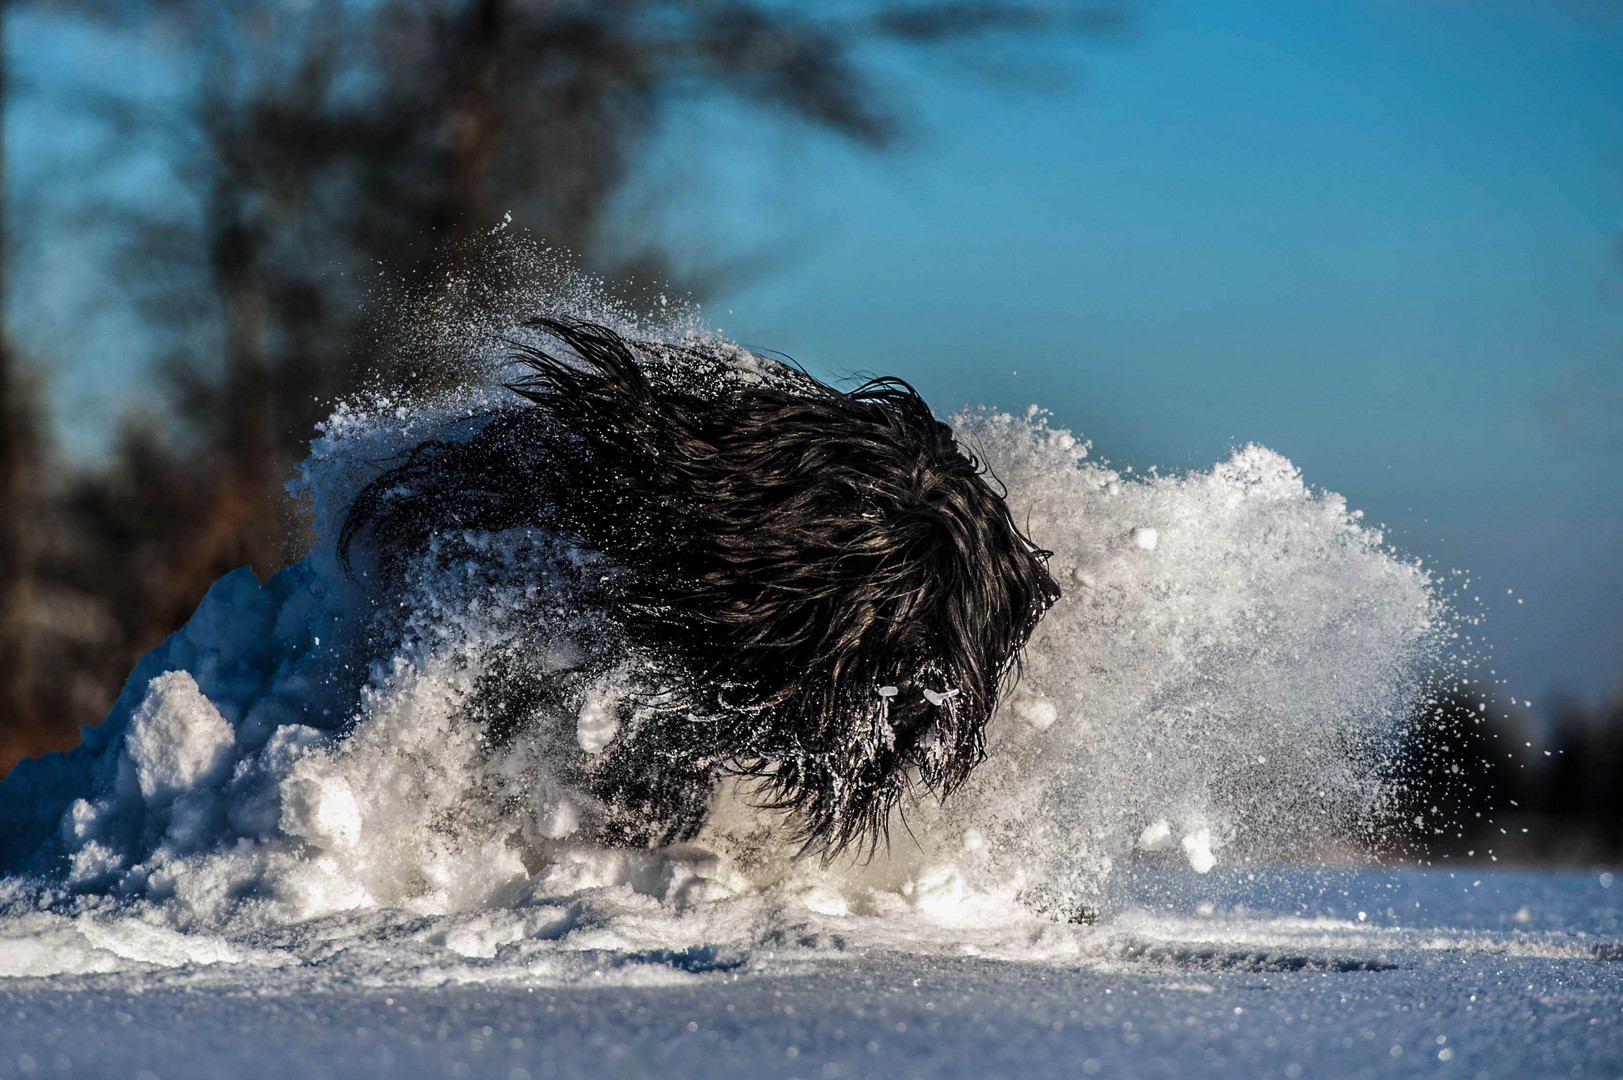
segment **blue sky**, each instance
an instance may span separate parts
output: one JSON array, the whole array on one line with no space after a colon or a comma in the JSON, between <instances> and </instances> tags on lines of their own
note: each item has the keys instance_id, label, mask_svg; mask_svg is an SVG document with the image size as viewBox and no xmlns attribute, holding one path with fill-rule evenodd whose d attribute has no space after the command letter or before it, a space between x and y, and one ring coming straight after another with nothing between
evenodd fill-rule
<instances>
[{"instance_id":1,"label":"blue sky","mask_svg":"<svg viewBox=\"0 0 1623 1080\"><path fill-rule=\"evenodd\" d=\"M679 115L645 181L627 194L627 216L707 261L729 253L767 268L727 284L707 308L711 319L744 343L787 351L825 375L885 371L912 379L944 413L963 403L1046 407L1117 465L1204 468L1237 444L1258 441L1290 456L1311 483L1342 493L1404 549L1440 571L1469 570L1508 693L1548 705L1560 691L1596 698L1617 682L1623 646L1623 6L1578 0L1373 0L1145 4L1131 34L1047 49L1069 81L1039 91L967 76L949 63L878 59L915 115L914 138L883 156L771 129L721 107ZM109 192L173 187L154 155L108 147L109 133L25 94L8 117L19 211L46 221L18 288L56 321L18 327L57 366L51 393L70 454L94 454L116 409L147 394L134 317L90 284L111 255L72 223ZM23 22L10 38L24 80L144 78L156 94L176 92L162 66L135 70L106 34ZM29 176L59 175L77 153L80 175L109 171L101 185L30 192Z\"/></svg>"},{"instance_id":2,"label":"blue sky","mask_svg":"<svg viewBox=\"0 0 1623 1080\"><path fill-rule=\"evenodd\" d=\"M913 379L936 405L1041 403L1118 465L1200 468L1251 440L1285 452L1314 484L1343 493L1403 549L1440 571L1468 570L1508 693L1548 704L1562 690L1598 698L1617 681L1623 647L1623 9L1506 3L1154 3L1129 39L1074 48L1071 85L1057 93L1012 96L948 78L928 78L918 112L925 133L899 162L821 147L792 158L793 198L764 196L748 167L720 175L705 224L742 247L776 242L795 253L777 273L726 291L711 314L743 342L787 350L823 373L882 370Z\"/></svg>"}]
</instances>

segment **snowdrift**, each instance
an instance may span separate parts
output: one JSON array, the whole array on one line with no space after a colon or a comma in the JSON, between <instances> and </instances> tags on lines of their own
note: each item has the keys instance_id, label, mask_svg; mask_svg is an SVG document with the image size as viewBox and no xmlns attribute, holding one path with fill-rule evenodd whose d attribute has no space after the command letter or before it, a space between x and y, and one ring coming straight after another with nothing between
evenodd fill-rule
<instances>
[{"instance_id":1,"label":"snowdrift","mask_svg":"<svg viewBox=\"0 0 1623 1080\"><path fill-rule=\"evenodd\" d=\"M1109 909L1125 865L1160 862L1183 874L1359 847L1386 812L1385 760L1424 669L1447 633L1448 614L1427 571L1398 555L1336 495L1311 488L1283 456L1249 445L1207 470L1138 476L1090 459L1089 446L1033 409L1021 416L978 410L951 422L1006 486L1015 517L1048 549L1065 595L1035 632L1020 683L991 725L988 758L969 784L940 805L913 805L892 824L890 845L871 859L798 859L774 816L727 789L697 842L658 852L594 847L560 755L591 753L616 735L595 698L571 705L563 724L576 738L492 740L465 707L483 672L509 652L516 626L542 626L550 649L612 650L616 638L590 605L591 558L541 534L466 535L426 553L403 608L381 618L333 555L336 520L355 491L422 438L456 438L505 395L494 363L480 382L449 401L410 405L383 396L341 407L320 431L296 485L322 541L305 560L261 584L245 569L219 580L187 626L140 662L106 721L72 751L20 763L0 790L0 968L22 973L309 955L395 927L461 955L489 957L523 944L526 966L568 948L753 950L808 926L923 949L976 929L975 948L1031 955L1075 946L1065 927ZM663 333L694 335L680 319Z\"/></svg>"}]
</instances>

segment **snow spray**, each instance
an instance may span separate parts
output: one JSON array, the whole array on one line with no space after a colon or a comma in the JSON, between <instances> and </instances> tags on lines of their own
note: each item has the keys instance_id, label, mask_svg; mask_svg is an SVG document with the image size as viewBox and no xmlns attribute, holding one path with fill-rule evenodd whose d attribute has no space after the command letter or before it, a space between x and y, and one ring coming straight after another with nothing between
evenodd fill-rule
<instances>
[{"instance_id":1,"label":"snow spray","mask_svg":"<svg viewBox=\"0 0 1623 1080\"><path fill-rule=\"evenodd\" d=\"M1018 683L990 725L985 763L945 802L906 808L877 853L822 862L797 856L772 814L727 786L696 841L658 852L603 849L582 838L580 797L559 779L558 753L595 752L613 738L610 678L564 724L571 746L540 738L493 742L465 708L483 672L510 651L516 624L543 625L539 664L616 641L590 600L591 560L534 534L467 537L427 553L399 612L381 624L332 552L337 522L354 493L405 449L427 438L452 438L502 396L502 340L522 315L540 308L602 322L632 337L714 341L691 306L644 302L636 315L540 254L506 244L502 257L544 271L545 286L443 305L412 341L425 355L462 348L462 383L429 402L381 391L340 406L319 432L295 485L321 541L305 560L262 585L243 569L217 582L188 625L139 664L109 718L74 751L22 763L1 787L0 959L22 973L239 958L272 945L299 953L333 937L376 941L380 924L471 957L522 955L526 971L561 948L757 947L787 940L921 941L972 926L1031 955L1108 909L1115 886L1136 866L1155 865L1194 879L1222 865L1314 861L1366 849L1386 810L1387 758L1451 618L1428 571L1395 553L1339 496L1312 488L1279 453L1246 445L1213 467L1171 476L1112 469L1035 405L1023 415L971 410L950 420L1005 486L1014 516L1044 548L1065 594L1035 632ZM324 919L326 939L294 930Z\"/></svg>"}]
</instances>

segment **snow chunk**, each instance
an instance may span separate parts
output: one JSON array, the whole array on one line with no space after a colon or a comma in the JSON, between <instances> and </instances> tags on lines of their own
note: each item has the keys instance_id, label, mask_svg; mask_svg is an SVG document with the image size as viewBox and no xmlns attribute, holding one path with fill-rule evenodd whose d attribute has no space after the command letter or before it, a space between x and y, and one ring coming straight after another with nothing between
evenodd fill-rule
<instances>
[{"instance_id":1,"label":"snow chunk","mask_svg":"<svg viewBox=\"0 0 1623 1080\"><path fill-rule=\"evenodd\" d=\"M1182 845L1191 867L1197 873L1204 874L1210 871L1217 863L1212 850L1212 838L1209 828L1200 825L1182 838Z\"/></svg>"},{"instance_id":2,"label":"snow chunk","mask_svg":"<svg viewBox=\"0 0 1623 1080\"><path fill-rule=\"evenodd\" d=\"M1052 726L1058 718L1057 708L1050 701L1031 695L1022 695L1013 702L1012 710L1015 716L1036 731L1042 731Z\"/></svg>"},{"instance_id":3,"label":"snow chunk","mask_svg":"<svg viewBox=\"0 0 1623 1080\"><path fill-rule=\"evenodd\" d=\"M1165 850L1171 847L1171 826L1165 819L1159 819L1143 829L1138 839L1137 846L1140 850L1153 852Z\"/></svg>"},{"instance_id":4,"label":"snow chunk","mask_svg":"<svg viewBox=\"0 0 1623 1080\"><path fill-rule=\"evenodd\" d=\"M928 866L913 879L903 884L901 892L919 912L940 918L955 915L965 900L966 884L961 870L951 863Z\"/></svg>"},{"instance_id":5,"label":"snow chunk","mask_svg":"<svg viewBox=\"0 0 1623 1080\"><path fill-rule=\"evenodd\" d=\"M849 907L845 898L838 890L827 884L819 883L803 892L800 899L803 905L809 910L815 913L835 917L844 917L849 914Z\"/></svg>"},{"instance_id":6,"label":"snow chunk","mask_svg":"<svg viewBox=\"0 0 1623 1080\"><path fill-rule=\"evenodd\" d=\"M600 754L609 744L618 732L619 722L614 699L602 693L588 694L579 712L576 731L578 744L584 752L594 755Z\"/></svg>"},{"instance_id":7,"label":"snow chunk","mask_svg":"<svg viewBox=\"0 0 1623 1080\"><path fill-rule=\"evenodd\" d=\"M353 848L359 840L362 827L362 814L353 790L343 777L298 775L283 783L281 828L288 834L304 838L323 848Z\"/></svg>"},{"instance_id":8,"label":"snow chunk","mask_svg":"<svg viewBox=\"0 0 1623 1080\"><path fill-rule=\"evenodd\" d=\"M151 680L145 697L133 715L125 749L133 763L143 798L150 807L172 802L180 793L212 780L229 762L236 735L209 699L203 695L191 673L184 671L168 671Z\"/></svg>"},{"instance_id":9,"label":"snow chunk","mask_svg":"<svg viewBox=\"0 0 1623 1080\"><path fill-rule=\"evenodd\" d=\"M541 820L541 834L552 839L560 839L570 836L578 830L580 823L579 812L573 803L567 799L561 799L544 814Z\"/></svg>"}]
</instances>

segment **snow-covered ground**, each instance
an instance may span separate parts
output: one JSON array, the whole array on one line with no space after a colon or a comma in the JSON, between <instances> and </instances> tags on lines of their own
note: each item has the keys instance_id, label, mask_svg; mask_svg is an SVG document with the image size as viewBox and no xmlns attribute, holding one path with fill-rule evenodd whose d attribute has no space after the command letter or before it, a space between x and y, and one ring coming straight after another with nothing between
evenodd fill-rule
<instances>
[{"instance_id":1,"label":"snow-covered ground","mask_svg":"<svg viewBox=\"0 0 1623 1080\"><path fill-rule=\"evenodd\" d=\"M20 764L0 787L0 1076L1089 1076L1622 1076L1623 940L1612 879L1485 871L1268 870L1334 852L1345 863L1395 819L1443 828L1401 800L1390 757L1424 674L1471 636L1431 575L1275 452L1248 445L1209 469L1168 476L1114 470L1041 415L963 414L954 427L1006 484L1014 516L1048 549L1065 594L1033 635L1019 686L989 726L986 762L945 804L912 805L875 857L799 858L780 820L727 786L695 842L653 852L601 847L578 776L613 739L620 641L594 594L603 566L557 537L519 531L438 538L387 605L339 566L332 537L357 488L420 440L462 438L504 395L494 365L487 385L428 408L378 401L338 410L314 445L300 486L319 543L307 559L264 584L242 570L218 582L189 624L140 663L111 714L76 750ZM489 738L473 705L487 676L518 659L545 672L609 654L602 681L543 709L509 739ZM764 370L741 356L737 379Z\"/></svg>"},{"instance_id":2,"label":"snow-covered ground","mask_svg":"<svg viewBox=\"0 0 1623 1080\"><path fill-rule=\"evenodd\" d=\"M114 973L0 980L0 1076L625 1077L1359 1077L1618 1077L1623 1072L1623 883L1601 875L1455 871L1217 874L1199 883L1202 900L1129 906L1094 926L1028 926L1048 938L1039 960L975 956L978 929L947 932L924 917L912 932L878 916L788 918L755 947L618 948L595 932L589 911L473 956L484 920L474 915L448 926L430 920L381 915L361 926L315 923L210 957L200 941L190 961L163 938L84 920L72 931L105 949L149 957ZM10 921L0 953L15 962L21 925ZM65 948L55 931L35 930L36 943Z\"/></svg>"}]
</instances>

